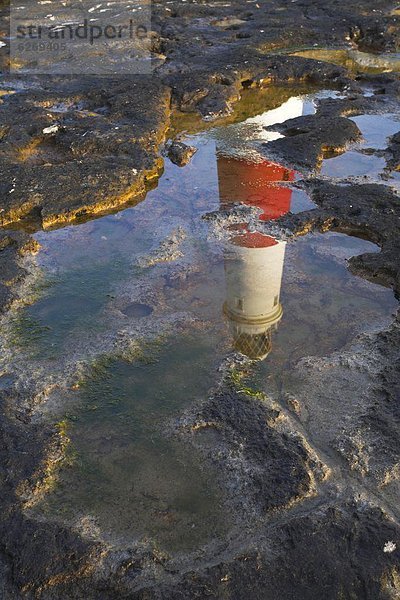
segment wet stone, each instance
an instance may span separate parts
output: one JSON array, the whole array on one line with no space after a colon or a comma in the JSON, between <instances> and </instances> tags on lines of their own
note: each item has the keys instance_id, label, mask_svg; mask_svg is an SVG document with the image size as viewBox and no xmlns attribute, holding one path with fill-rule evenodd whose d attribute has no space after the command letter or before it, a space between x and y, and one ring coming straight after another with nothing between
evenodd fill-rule
<instances>
[{"instance_id":1,"label":"wet stone","mask_svg":"<svg viewBox=\"0 0 400 600\"><path fill-rule=\"evenodd\" d=\"M285 137L272 142L266 146L265 150L282 158L291 164L303 168L314 169L320 165L327 152L342 153L348 144L360 139L361 133L355 123L343 117L321 117L317 115L300 117L286 121L283 125L277 128Z\"/></svg>"},{"instance_id":2,"label":"wet stone","mask_svg":"<svg viewBox=\"0 0 400 600\"><path fill-rule=\"evenodd\" d=\"M171 161L175 164L182 167L188 164L193 156L197 150L195 147L186 145L182 142L177 142L175 141L169 145L168 150L168 156Z\"/></svg>"}]
</instances>

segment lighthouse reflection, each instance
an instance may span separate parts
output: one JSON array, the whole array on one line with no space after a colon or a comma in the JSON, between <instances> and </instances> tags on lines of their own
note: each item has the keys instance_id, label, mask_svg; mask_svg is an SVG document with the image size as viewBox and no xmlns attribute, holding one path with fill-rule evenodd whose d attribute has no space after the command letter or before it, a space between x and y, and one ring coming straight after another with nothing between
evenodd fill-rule
<instances>
[{"instance_id":1,"label":"lighthouse reflection","mask_svg":"<svg viewBox=\"0 0 400 600\"><path fill-rule=\"evenodd\" d=\"M262 233L249 231L247 224L241 224L241 233L234 234L226 245L224 253L226 288L226 298L223 311L228 320L235 349L253 360L263 360L270 354L272 347L272 334L282 318L283 310L280 300L281 288L286 242L280 241ZM295 172L273 161L263 160L254 162L234 157L225 156L217 151L217 160L220 204L225 209L234 204L240 203L258 208L262 211L259 217L261 221L268 221L277 219L290 211L291 206L292 190L287 184L295 179Z\"/></svg>"},{"instance_id":2,"label":"lighthouse reflection","mask_svg":"<svg viewBox=\"0 0 400 600\"><path fill-rule=\"evenodd\" d=\"M282 318L283 310L280 300L283 269L286 243L259 232L250 231L248 224L240 224L232 235L224 250L226 296L223 311L228 321L235 349L253 359L264 360L272 350L272 335ZM293 193L290 184L296 177L296 172L274 161L267 160L257 149L257 141L264 144L282 136L271 130L271 126L304 114L304 103L302 98L292 98L279 107L223 131L218 135L216 149L220 206L225 210L237 203L260 208L260 221L276 220L290 211Z\"/></svg>"},{"instance_id":3,"label":"lighthouse reflection","mask_svg":"<svg viewBox=\"0 0 400 600\"><path fill-rule=\"evenodd\" d=\"M282 317L283 311L280 301L280 295L286 243L258 232L250 232L246 224L241 224L242 233L233 235L227 244L224 253L227 298L224 307L224 313L228 319L235 349L253 360L264 360L272 350L272 335ZM277 163L266 160L256 162L217 156L220 203L225 209L238 202L261 209L260 221L268 221L277 219L290 211L292 191L286 183L295 180L295 172Z\"/></svg>"}]
</instances>

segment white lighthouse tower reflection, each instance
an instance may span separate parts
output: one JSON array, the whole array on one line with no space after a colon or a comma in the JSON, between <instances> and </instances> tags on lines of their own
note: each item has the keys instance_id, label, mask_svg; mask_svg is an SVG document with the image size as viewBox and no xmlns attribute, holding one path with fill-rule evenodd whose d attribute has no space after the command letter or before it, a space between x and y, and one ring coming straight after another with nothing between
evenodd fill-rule
<instances>
[{"instance_id":1,"label":"white lighthouse tower reflection","mask_svg":"<svg viewBox=\"0 0 400 600\"><path fill-rule=\"evenodd\" d=\"M254 360L263 360L271 353L272 343L272 333L277 327L282 317L283 311L280 299L281 286L286 242L278 241L269 236L258 233L246 232L242 235L236 235L227 243L224 254L226 285L226 300L224 304L223 311L228 320L233 341L234 349Z\"/></svg>"}]
</instances>

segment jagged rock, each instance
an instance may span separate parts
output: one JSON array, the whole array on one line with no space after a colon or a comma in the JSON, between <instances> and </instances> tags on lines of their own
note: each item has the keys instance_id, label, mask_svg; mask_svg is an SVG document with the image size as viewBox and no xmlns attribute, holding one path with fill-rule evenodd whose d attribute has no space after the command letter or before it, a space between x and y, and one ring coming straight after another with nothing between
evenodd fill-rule
<instances>
[{"instance_id":1,"label":"jagged rock","mask_svg":"<svg viewBox=\"0 0 400 600\"><path fill-rule=\"evenodd\" d=\"M321 163L324 157L344 152L348 144L361 139L361 133L354 122L343 117L325 117L317 115L304 116L289 120L277 127L273 126L269 128L283 133L285 137L266 144L266 151L272 155L277 157L285 162L299 168L316 169Z\"/></svg>"},{"instance_id":2,"label":"jagged rock","mask_svg":"<svg viewBox=\"0 0 400 600\"><path fill-rule=\"evenodd\" d=\"M197 150L195 147L187 145L182 142L175 141L169 145L168 150L168 156L171 161L175 164L179 166L184 166L188 164L193 156Z\"/></svg>"}]
</instances>

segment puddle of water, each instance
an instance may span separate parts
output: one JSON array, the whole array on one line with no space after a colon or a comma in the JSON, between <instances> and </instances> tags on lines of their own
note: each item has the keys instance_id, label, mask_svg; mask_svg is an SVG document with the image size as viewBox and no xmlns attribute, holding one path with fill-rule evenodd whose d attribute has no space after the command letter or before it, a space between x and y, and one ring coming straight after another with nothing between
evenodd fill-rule
<instances>
[{"instance_id":1,"label":"puddle of water","mask_svg":"<svg viewBox=\"0 0 400 600\"><path fill-rule=\"evenodd\" d=\"M316 206L314 202L310 198L307 193L300 189L292 188L291 189L292 194L291 197L290 211L294 214L314 209Z\"/></svg>"},{"instance_id":2,"label":"puddle of water","mask_svg":"<svg viewBox=\"0 0 400 600\"><path fill-rule=\"evenodd\" d=\"M84 360L91 334L96 336L92 355L102 355L101 337L117 336L127 326L130 336L146 338L149 331L158 333L158 344L147 361L128 363L116 358L108 362L98 376L86 382L79 391L67 393L62 406L66 413L72 465L61 470L59 483L34 510L50 518L73 521L89 515L105 537L125 542L147 537L170 552L195 548L229 529L224 496L218 485L218 475L203 465L200 456L166 431L166 425L207 393L215 378L215 367L233 348L260 362L257 376L266 390L272 381L283 382L295 360L307 354L321 356L345 345L355 333L377 323L388 323L391 312L397 305L391 291L350 275L345 260L352 255L379 250L372 243L338 234L310 235L287 244L252 230L248 223L227 223L221 244L209 236L213 225L201 219L206 212L240 203L261 208L261 220L275 219L291 210L296 212L315 207L303 191L295 187L296 172L261 157L256 144L241 144L240 126L234 124L223 131L214 130L188 139L198 150L190 164L182 169L167 161L164 175L143 203L119 213L73 227L36 234L43 248L37 259L42 268L46 286L41 299L23 311L16 338L23 350L30 338L31 361L44 364L51 359L54 365L80 347L80 340L87 340L80 358ZM149 253L155 258L164 239L163 251L179 242L174 261L154 260L151 267L142 267L141 257ZM273 118L289 118L309 108L298 100L284 104ZM184 313L191 317L179 330L165 328L165 318ZM242 134L271 122L271 113L263 117L242 124ZM187 235L169 234L179 227ZM65 418L59 411L47 418Z\"/></svg>"},{"instance_id":3,"label":"puddle of water","mask_svg":"<svg viewBox=\"0 0 400 600\"><path fill-rule=\"evenodd\" d=\"M232 113L224 117L218 119L218 128L237 123L257 121L261 115L270 120L270 115L274 110L279 109L288 101L297 101L301 96L303 103L303 114L314 114L317 99L331 97L341 98L340 92L333 90L319 90L314 84L295 84L269 85L264 88L249 88L241 90L241 100L232 105ZM184 133L191 135L214 128L215 122L205 120L195 113L182 113L176 112L172 114L171 138Z\"/></svg>"},{"instance_id":4,"label":"puddle of water","mask_svg":"<svg viewBox=\"0 0 400 600\"><path fill-rule=\"evenodd\" d=\"M370 73L371 74L385 72L398 72L400 69L400 57L398 53L377 55L366 53L351 49L328 50L328 49L315 48L300 51L292 53L293 56L298 56L335 64L344 67L353 73L360 72Z\"/></svg>"},{"instance_id":5,"label":"puddle of water","mask_svg":"<svg viewBox=\"0 0 400 600\"><path fill-rule=\"evenodd\" d=\"M327 159L323 162L320 173L323 175L334 178L361 177L361 176L378 179L386 165L385 158L374 155L366 155L356 151L350 150L341 155Z\"/></svg>"},{"instance_id":6,"label":"puddle of water","mask_svg":"<svg viewBox=\"0 0 400 600\"><path fill-rule=\"evenodd\" d=\"M380 149L386 149L389 137L400 131L400 115L391 114L369 115L367 114L354 117L351 118L359 128L363 135L364 140L362 146L367 148Z\"/></svg>"},{"instance_id":7,"label":"puddle of water","mask_svg":"<svg viewBox=\"0 0 400 600\"><path fill-rule=\"evenodd\" d=\"M388 142L388 138L396 133L400 130L400 116L393 114L378 114L376 115L362 115L351 118L358 126L363 136L363 140L360 144L354 145L351 149L340 155L324 160L321 170L321 174L326 176L335 178L360 177L367 177L372 180L380 180L380 176L384 171L386 164L385 158L373 153L368 154L361 152L369 149L372 151L386 149Z\"/></svg>"},{"instance_id":8,"label":"puddle of water","mask_svg":"<svg viewBox=\"0 0 400 600\"><path fill-rule=\"evenodd\" d=\"M164 434L165 421L179 415L183 407L205 395L211 383L212 363L215 353L212 345L213 335L188 336L168 342L158 351L154 351L145 362L132 364L114 360L96 379L89 381L75 399L68 419L74 421L69 433L73 449L72 467L64 469L60 481L54 491L47 496L40 509L48 517L76 521L77 517L90 515L105 537L119 538L124 541L151 538L154 543L170 551L190 549L226 532L230 519L222 510L215 474L202 468L194 451Z\"/></svg>"},{"instance_id":9,"label":"puddle of water","mask_svg":"<svg viewBox=\"0 0 400 600\"><path fill-rule=\"evenodd\" d=\"M391 291L351 276L344 260L351 255L377 250L373 244L339 234L310 235L287 245L273 240L269 245L252 235L236 236L226 245L222 259L224 273L219 262L208 272L189 278L178 288L167 288L166 293L177 310L185 307L213 324L207 331L171 337L150 355L150 364L112 361L97 378L82 386L81 391L66 397L63 406L68 406L69 434L74 461L62 471L58 485L35 510L49 518L77 521L81 517L89 515L105 537L123 542L149 537L158 545L171 552L190 550L227 531L230 525L222 493L218 488L216 474L208 469L204 471L199 456L163 431L165 424L179 415L182 410L206 395L212 382L215 365L228 349L233 348L260 362L254 381L267 391L284 382L296 360L306 355L324 355L349 342L357 330L368 328L371 323L384 322L396 305Z\"/></svg>"},{"instance_id":10,"label":"puddle of water","mask_svg":"<svg viewBox=\"0 0 400 600\"><path fill-rule=\"evenodd\" d=\"M134 264L138 257L151 251L174 226L181 224L191 233L204 238L207 228L201 225L201 215L222 205L234 202L260 207L263 212L262 220L276 218L290 210L294 212L311 209L315 206L304 191L291 187L297 177L295 172L262 158L257 149L251 147L249 128L254 135L254 117L239 126L234 125L224 128L224 135L217 130L191 138L187 141L199 148L191 164L183 170L167 161L165 173L156 189L148 193L146 202L116 215L111 215L98 220L54 231L38 233L35 237L43 247L38 259L46 274L46 291L41 290L42 297L19 316L15 325L22 347L32 349L32 356L57 360L71 339L75 342L83 330L88 334L98 335L107 330L108 324L102 312L108 305L114 289L134 271ZM276 119L280 121L310 111L314 100L307 97L291 101L257 119L256 130L262 130ZM235 144L240 139L240 152ZM243 142L244 138L249 140L247 147ZM251 162L256 154L257 163Z\"/></svg>"}]
</instances>

